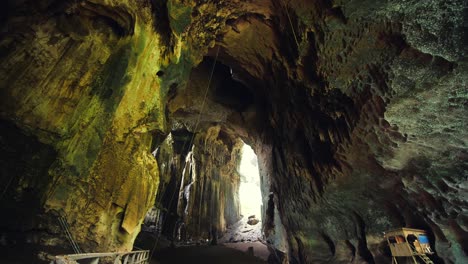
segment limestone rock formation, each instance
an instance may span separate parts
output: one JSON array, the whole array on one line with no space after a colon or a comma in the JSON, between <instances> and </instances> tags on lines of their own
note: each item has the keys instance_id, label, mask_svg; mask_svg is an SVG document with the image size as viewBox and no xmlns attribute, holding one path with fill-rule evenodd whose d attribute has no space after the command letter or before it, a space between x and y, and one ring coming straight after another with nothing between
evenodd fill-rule
<instances>
[{"instance_id":1,"label":"limestone rock formation","mask_svg":"<svg viewBox=\"0 0 468 264\"><path fill-rule=\"evenodd\" d=\"M194 140L192 161L186 163L185 172L182 176L182 181L178 212L183 218L185 225L188 239L196 240L201 238L208 239L217 239L225 230L227 226L236 222L240 217L238 194L240 179L236 166L239 162L242 142L237 142L218 127L212 127L207 130L206 134L199 134Z\"/></svg>"},{"instance_id":2,"label":"limestone rock formation","mask_svg":"<svg viewBox=\"0 0 468 264\"><path fill-rule=\"evenodd\" d=\"M464 263L468 261L467 172L468 29L467 2L462 0L405 0L383 1L351 0L248 0L137 0L76 0L9 1L0 4L0 147L3 154L1 161L1 209L10 216L0 220L2 250L13 244L31 246L33 254L71 251L57 221L58 216L65 216L75 241L86 251L130 250L147 210L156 203L169 213L162 232L169 236L182 219L188 234L198 238L207 238L224 230L226 223L238 218L236 157L241 139L252 146L258 156L264 207L262 221L265 239L286 263L391 263L382 236L384 230L402 226L426 229L437 255L433 260L438 263ZM172 192L177 194L177 202L170 203Z\"/></svg>"},{"instance_id":3,"label":"limestone rock formation","mask_svg":"<svg viewBox=\"0 0 468 264\"><path fill-rule=\"evenodd\" d=\"M142 216L152 204L158 183L158 166L149 149L154 134L166 130L162 102L164 96L156 72L164 64L161 37L154 33L152 8L149 3L117 1L8 1L2 4L2 22L0 80L1 94L0 115L6 128L2 133L2 152L11 148L11 155L19 155L26 150L24 158L9 157L4 161L9 164L2 172L2 204L9 207L25 206L22 210L34 212L26 221L21 214L13 213L11 220L2 220L2 234L6 234L7 245L28 243L30 234L40 233L37 243L47 247L61 247L69 244L62 235L62 240L42 238L50 232L57 233L59 214L67 219L71 232L81 248L86 251L129 250L139 230ZM24 135L16 138L10 133ZM27 163L38 165L28 168ZM23 221L32 223L24 226ZM25 172L17 169L25 167Z\"/></svg>"},{"instance_id":4,"label":"limestone rock formation","mask_svg":"<svg viewBox=\"0 0 468 264\"><path fill-rule=\"evenodd\" d=\"M163 234L176 241L189 241L196 242L216 239L222 235L228 225L234 224L240 217L238 192L239 190L240 178L236 167L239 162L241 141L230 136L218 126L208 128L206 132L186 137L181 136L181 132L176 136L172 133L166 138L156 153L156 157L161 164L161 190L156 199L156 206L164 215L159 224L163 226Z\"/></svg>"}]
</instances>

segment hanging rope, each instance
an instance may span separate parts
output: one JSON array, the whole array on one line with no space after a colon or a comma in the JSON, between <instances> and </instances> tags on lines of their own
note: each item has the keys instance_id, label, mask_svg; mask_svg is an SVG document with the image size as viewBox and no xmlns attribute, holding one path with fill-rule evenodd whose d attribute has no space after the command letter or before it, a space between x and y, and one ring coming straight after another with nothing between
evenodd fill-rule
<instances>
[{"instance_id":1,"label":"hanging rope","mask_svg":"<svg viewBox=\"0 0 468 264\"><path fill-rule=\"evenodd\" d=\"M207 87L205 91L204 97L202 102L202 106L198 117L192 138L190 142L190 144L193 148L193 142L195 135L197 129L203 112L205 103L207 96L211 83L217 61L219 54L220 46L218 46L217 52L215 58L211 71ZM198 222L198 232L200 229L201 221L201 217L199 217ZM202 196L200 199L200 203L199 207L201 211Z\"/></svg>"},{"instance_id":2,"label":"hanging rope","mask_svg":"<svg viewBox=\"0 0 468 264\"><path fill-rule=\"evenodd\" d=\"M200 112L197 119L189 145L190 146L192 146L196 131L200 122L202 113L203 113L206 100L209 89L211 84L212 78L214 74L216 64L218 59L220 48L220 46L218 46L215 58L210 74L209 80L203 98L201 107ZM177 188L174 188L174 191L169 202L168 209L167 213L163 218L161 226L161 230L163 228L166 221L168 217L167 216L169 213L174 197L177 192ZM155 243L151 251L150 257L149 259L151 260L153 256L155 250L159 241L160 236L162 232L162 230L161 231L157 236ZM185 148L187 141L185 141L182 150L182 152ZM167 190L166 188L165 193Z\"/></svg>"},{"instance_id":3,"label":"hanging rope","mask_svg":"<svg viewBox=\"0 0 468 264\"><path fill-rule=\"evenodd\" d=\"M61 226L64 231L66 236L70 243L76 255L82 253L81 250L78 245L73 238L70 231L69 230L69 226L67 221L65 217L59 216L58 219Z\"/></svg>"},{"instance_id":4,"label":"hanging rope","mask_svg":"<svg viewBox=\"0 0 468 264\"><path fill-rule=\"evenodd\" d=\"M283 0L281 0L281 2L284 7L287 17L288 18L291 29L296 43L299 48L299 42L295 31L293 25L291 18L289 14L287 5L285 4Z\"/></svg>"},{"instance_id":5,"label":"hanging rope","mask_svg":"<svg viewBox=\"0 0 468 264\"><path fill-rule=\"evenodd\" d=\"M3 191L1 195L0 196L0 200L2 200L7 191L9 187L16 175L14 173L10 178L6 185L5 186Z\"/></svg>"},{"instance_id":6,"label":"hanging rope","mask_svg":"<svg viewBox=\"0 0 468 264\"><path fill-rule=\"evenodd\" d=\"M192 136L189 147L190 146L193 144L194 137L198 127L199 123L200 122L202 113L203 113L206 100L207 96L211 83L212 79L215 69L216 64L218 59L220 48L220 46L218 46L218 47L211 71L207 87L206 88L203 99L201 108L195 125L194 132L192 135Z\"/></svg>"}]
</instances>

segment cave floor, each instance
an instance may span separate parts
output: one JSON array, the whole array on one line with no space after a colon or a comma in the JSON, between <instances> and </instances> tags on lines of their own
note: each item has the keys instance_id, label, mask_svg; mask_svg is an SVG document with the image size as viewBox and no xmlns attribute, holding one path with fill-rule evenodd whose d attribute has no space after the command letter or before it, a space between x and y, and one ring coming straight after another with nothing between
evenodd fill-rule
<instances>
[{"instance_id":1,"label":"cave floor","mask_svg":"<svg viewBox=\"0 0 468 264\"><path fill-rule=\"evenodd\" d=\"M265 246L258 242L254 243L231 243L223 245L210 246L206 245L200 246L183 246L174 248L166 249L156 253L153 257L152 264L179 263L224 263L222 264L230 263L234 264L241 263L267 263L266 258L269 257ZM248 254L247 250L250 246L254 247L254 256Z\"/></svg>"}]
</instances>

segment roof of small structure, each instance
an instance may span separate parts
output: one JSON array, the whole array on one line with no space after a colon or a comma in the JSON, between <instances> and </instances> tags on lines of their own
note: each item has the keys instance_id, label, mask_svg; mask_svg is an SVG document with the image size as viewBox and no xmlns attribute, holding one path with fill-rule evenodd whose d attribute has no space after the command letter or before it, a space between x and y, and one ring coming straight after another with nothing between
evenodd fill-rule
<instances>
[{"instance_id":1,"label":"roof of small structure","mask_svg":"<svg viewBox=\"0 0 468 264\"><path fill-rule=\"evenodd\" d=\"M405 236L409 234L426 234L426 232L425 230L417 229L403 227L401 228L394 229L384 232L385 237L390 236L399 235L403 235Z\"/></svg>"}]
</instances>

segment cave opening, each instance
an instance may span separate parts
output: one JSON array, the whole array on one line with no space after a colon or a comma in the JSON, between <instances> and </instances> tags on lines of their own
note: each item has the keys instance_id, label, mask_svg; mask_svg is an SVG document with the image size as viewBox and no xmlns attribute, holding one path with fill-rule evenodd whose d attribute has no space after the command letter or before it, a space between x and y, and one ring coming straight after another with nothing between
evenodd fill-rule
<instances>
[{"instance_id":1,"label":"cave opening","mask_svg":"<svg viewBox=\"0 0 468 264\"><path fill-rule=\"evenodd\" d=\"M251 146L248 145L241 141L240 154L240 160L237 169L239 183L238 188L238 192L236 193L239 205L238 209L237 220L229 225L228 226L220 241L223 243L233 243L244 242L247 244L257 241L262 238L262 201L260 175L257 157Z\"/></svg>"},{"instance_id":2,"label":"cave opening","mask_svg":"<svg viewBox=\"0 0 468 264\"><path fill-rule=\"evenodd\" d=\"M253 216L261 221L261 214L262 202L260 184L260 178L258 166L258 162L257 157L252 148L248 145L244 143L242 150L242 155L239 168L239 172L241 177L239 191L239 196L241 208L241 214L245 217Z\"/></svg>"}]
</instances>

